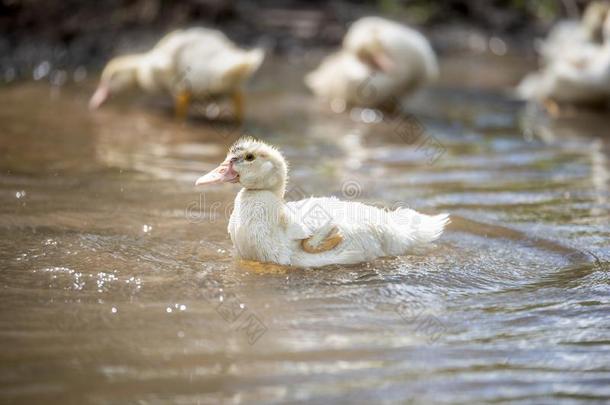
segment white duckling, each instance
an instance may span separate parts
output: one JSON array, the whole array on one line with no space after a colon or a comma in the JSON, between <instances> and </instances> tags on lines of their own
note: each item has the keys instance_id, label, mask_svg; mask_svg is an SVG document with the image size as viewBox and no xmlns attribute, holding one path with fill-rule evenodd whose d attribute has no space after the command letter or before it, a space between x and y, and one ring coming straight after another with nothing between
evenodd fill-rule
<instances>
[{"instance_id":1,"label":"white duckling","mask_svg":"<svg viewBox=\"0 0 610 405\"><path fill-rule=\"evenodd\" d=\"M607 15L610 10L610 2L606 1L596 1L590 3L585 10L581 20L571 20L561 21L554 26L549 33L546 39L540 42L537 47L543 65L550 63L558 56L564 55L573 51L579 53L581 52L583 47L587 47L601 44L603 41L603 26Z\"/></svg>"},{"instance_id":2,"label":"white duckling","mask_svg":"<svg viewBox=\"0 0 610 405\"><path fill-rule=\"evenodd\" d=\"M182 118L187 114L189 105L193 99L204 99L227 95L232 97L236 117L239 121L243 116L244 102L241 88L246 80L258 69L264 58L264 53L260 48L248 51L240 49L221 32L203 28L192 28L172 32L161 39L153 49L147 53L118 57L110 61L103 71L99 85L90 101L90 108L95 109L104 103L110 96L132 88L138 88L150 93L166 92L173 96L177 115Z\"/></svg>"},{"instance_id":3,"label":"white duckling","mask_svg":"<svg viewBox=\"0 0 610 405\"><path fill-rule=\"evenodd\" d=\"M318 97L330 102L337 101L344 104L374 107L394 102L396 97L401 97L436 79L438 75L438 66L435 54L427 39L419 32L398 23L379 17L365 17L355 22L348 31L343 41L342 49L324 59L318 68L307 75L305 81L308 86Z\"/></svg>"},{"instance_id":4,"label":"white duckling","mask_svg":"<svg viewBox=\"0 0 610 405\"><path fill-rule=\"evenodd\" d=\"M550 64L545 67L539 72L529 75L522 81L517 90L520 95L525 98L538 100L544 104L552 115L559 115L561 105L568 104L594 105L607 102L610 96L610 14L607 14L603 28L604 44L580 48L580 52L573 50L564 55L557 55Z\"/></svg>"},{"instance_id":5,"label":"white duckling","mask_svg":"<svg viewBox=\"0 0 610 405\"><path fill-rule=\"evenodd\" d=\"M304 267L315 267L336 264L352 264L371 260L380 257L405 254L416 245L436 240L441 234L449 219L447 214L428 216L406 208L388 211L356 202L341 201L335 198L311 198L294 202L285 202L284 197L288 173L287 164L281 153L275 148L253 138L242 138L231 147L225 160L220 166L197 180L195 185L206 185L220 183L239 183L242 187L236 198L228 229L238 259Z\"/></svg>"}]
</instances>

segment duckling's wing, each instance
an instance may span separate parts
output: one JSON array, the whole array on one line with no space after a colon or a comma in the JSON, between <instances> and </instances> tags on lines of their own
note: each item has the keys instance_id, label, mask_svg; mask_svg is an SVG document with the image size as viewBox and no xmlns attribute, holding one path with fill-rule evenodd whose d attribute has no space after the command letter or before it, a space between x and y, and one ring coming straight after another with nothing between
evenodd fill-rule
<instances>
[{"instance_id":1,"label":"duckling's wing","mask_svg":"<svg viewBox=\"0 0 610 405\"><path fill-rule=\"evenodd\" d=\"M175 81L180 81L185 72L181 72L177 64L177 60L176 56L180 53L182 49L197 41L201 35L196 35L196 30L192 29L188 30L178 29L164 36L147 55L148 65L151 73L159 83L170 76ZM172 87L177 83L166 83L166 86Z\"/></svg>"},{"instance_id":2,"label":"duckling's wing","mask_svg":"<svg viewBox=\"0 0 610 405\"><path fill-rule=\"evenodd\" d=\"M320 253L330 251L339 245L343 240L343 236L333 217L332 211L328 209L328 201L334 201L337 199L317 198L310 198L308 199L286 203L287 211L289 215L289 237L294 240L300 240L302 249L309 253Z\"/></svg>"},{"instance_id":3,"label":"duckling's wing","mask_svg":"<svg viewBox=\"0 0 610 405\"><path fill-rule=\"evenodd\" d=\"M337 247L344 239L342 234L337 225L329 222L318 229L309 238L301 240L301 246L303 250L309 253L320 253L329 251Z\"/></svg>"},{"instance_id":4,"label":"duckling's wing","mask_svg":"<svg viewBox=\"0 0 610 405\"><path fill-rule=\"evenodd\" d=\"M210 61L214 60L215 55L221 50L232 45L229 39L220 31L202 28L192 28L190 29L173 31L160 40L156 46L148 54L149 64L152 74L158 77L158 81L165 81L165 86L171 90L179 90L186 88L194 93L205 92L209 82L213 80L213 65Z\"/></svg>"},{"instance_id":5,"label":"duckling's wing","mask_svg":"<svg viewBox=\"0 0 610 405\"><path fill-rule=\"evenodd\" d=\"M587 86L594 87L603 84L605 67L600 62L598 55L592 52L585 52L588 50L584 50L579 54L575 54L565 58L562 62L556 64L554 71L558 78L564 81Z\"/></svg>"}]
</instances>

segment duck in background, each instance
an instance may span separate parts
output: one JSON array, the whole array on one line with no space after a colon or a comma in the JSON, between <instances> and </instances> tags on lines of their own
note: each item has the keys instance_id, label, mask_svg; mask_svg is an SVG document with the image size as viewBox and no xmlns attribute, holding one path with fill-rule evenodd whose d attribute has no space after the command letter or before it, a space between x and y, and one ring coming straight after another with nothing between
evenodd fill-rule
<instances>
[{"instance_id":1,"label":"duck in background","mask_svg":"<svg viewBox=\"0 0 610 405\"><path fill-rule=\"evenodd\" d=\"M603 41L599 44L590 42L585 46L562 49L558 48L556 53L540 71L530 74L524 78L517 88L517 93L521 98L541 102L552 117L557 117L561 114L562 106L568 105L591 106L605 106L610 97L610 13L607 13L602 28Z\"/></svg>"},{"instance_id":2,"label":"duck in background","mask_svg":"<svg viewBox=\"0 0 610 405\"><path fill-rule=\"evenodd\" d=\"M551 30L545 39L538 42L536 47L541 59L541 64L545 65L552 62L557 55L562 55L573 51L580 52L583 47L595 46L603 43L603 26L607 15L610 10L610 1L596 1L589 4L586 9L581 20L567 20L558 22Z\"/></svg>"},{"instance_id":3,"label":"duck in background","mask_svg":"<svg viewBox=\"0 0 610 405\"><path fill-rule=\"evenodd\" d=\"M183 119L188 113L189 106L193 100L204 100L224 96L231 96L236 120L241 121L244 115L244 100L242 88L246 80L256 72L264 58L264 51L260 49L246 50L240 49L221 32L203 28L193 28L173 31L160 40L154 48L147 53L123 56L112 59L103 70L98 88L90 99L89 107L96 110L113 95L131 89L139 89L149 93L169 93L174 99L176 116Z\"/></svg>"},{"instance_id":4,"label":"duck in background","mask_svg":"<svg viewBox=\"0 0 610 405\"><path fill-rule=\"evenodd\" d=\"M207 185L221 183L238 183L243 187L236 197L228 228L237 259L302 267L316 267L335 264L352 264L368 261L380 257L406 254L415 246L431 242L439 238L449 220L448 214L429 216L404 207L390 211L352 201L342 201L335 198L311 198L294 202L284 202L288 174L287 163L280 152L275 148L253 138L242 138L231 147L225 160L220 166L198 179L195 185Z\"/></svg>"},{"instance_id":5,"label":"duck in background","mask_svg":"<svg viewBox=\"0 0 610 405\"><path fill-rule=\"evenodd\" d=\"M438 65L436 56L428 40L420 33L411 28L380 17L365 17L355 22L345 35L341 49L325 58L318 68L308 74L304 81L314 94L332 105L395 108L395 100L412 92L418 88L435 80L438 76Z\"/></svg>"}]
</instances>

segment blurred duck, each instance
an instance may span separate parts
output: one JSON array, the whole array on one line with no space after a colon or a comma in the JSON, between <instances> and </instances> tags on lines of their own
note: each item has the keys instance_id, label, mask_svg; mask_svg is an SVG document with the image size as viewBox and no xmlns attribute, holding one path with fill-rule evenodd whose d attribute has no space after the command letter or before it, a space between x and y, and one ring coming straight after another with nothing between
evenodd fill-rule
<instances>
[{"instance_id":1,"label":"blurred duck","mask_svg":"<svg viewBox=\"0 0 610 405\"><path fill-rule=\"evenodd\" d=\"M110 96L134 88L150 93L170 93L174 99L176 115L182 118L187 115L189 106L193 100L227 96L232 98L236 119L241 120L244 114L244 101L242 91L243 84L259 67L264 57L264 51L257 49L248 51L240 49L221 32L203 28L193 28L172 32L161 39L155 47L147 53L117 57L109 62L103 71L99 85L90 101L90 108L95 109L102 105Z\"/></svg>"},{"instance_id":2,"label":"blurred duck","mask_svg":"<svg viewBox=\"0 0 610 405\"><path fill-rule=\"evenodd\" d=\"M195 185L207 185L221 183L238 183L243 187L236 197L228 228L238 259L303 267L314 267L335 264L349 264L362 262L385 256L394 256L404 254L417 245L434 241L440 236L449 220L447 214L428 216L406 208L388 211L356 202L341 201L335 198L314 198L293 202L285 202L284 197L288 173L286 161L277 149L260 141L250 138L242 138L231 147L225 160L220 166L198 179Z\"/></svg>"},{"instance_id":3,"label":"blurred duck","mask_svg":"<svg viewBox=\"0 0 610 405\"><path fill-rule=\"evenodd\" d=\"M603 26L607 15L610 10L610 1L595 1L588 5L580 21L574 20L568 20L557 23L552 29L546 39L540 42L537 47L543 65L550 63L559 55L565 55L566 53L575 52L580 53L583 47L587 48L591 46L595 46L603 43Z\"/></svg>"},{"instance_id":4,"label":"blurred duck","mask_svg":"<svg viewBox=\"0 0 610 405\"><path fill-rule=\"evenodd\" d=\"M333 103L338 102L343 105L353 105L391 108L396 107L396 98L403 96L436 79L438 75L438 67L435 54L426 38L418 32L410 28L389 20L377 17L365 17L355 22L347 32L340 50L324 59L318 68L307 75L305 81L309 88L320 98Z\"/></svg>"},{"instance_id":5,"label":"blurred duck","mask_svg":"<svg viewBox=\"0 0 610 405\"><path fill-rule=\"evenodd\" d=\"M605 104L610 97L610 13L605 18L603 26L603 43L587 46L557 55L540 71L529 75L521 82L517 89L518 94L527 99L537 100L543 103L551 115L556 116L560 114L562 105L598 105Z\"/></svg>"}]
</instances>

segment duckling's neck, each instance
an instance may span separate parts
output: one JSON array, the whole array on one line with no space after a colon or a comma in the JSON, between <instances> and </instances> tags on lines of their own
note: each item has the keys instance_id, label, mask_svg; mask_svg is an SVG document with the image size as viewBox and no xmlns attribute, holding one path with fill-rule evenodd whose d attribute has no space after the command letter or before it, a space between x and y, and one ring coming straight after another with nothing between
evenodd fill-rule
<instances>
[{"instance_id":1,"label":"duckling's neck","mask_svg":"<svg viewBox=\"0 0 610 405\"><path fill-rule=\"evenodd\" d=\"M269 229L273 229L281 223L284 216L284 200L276 194L269 190L255 190L243 188L236 197L235 201L233 214L238 218L240 224L248 224L255 233L265 232Z\"/></svg>"},{"instance_id":2,"label":"duckling's neck","mask_svg":"<svg viewBox=\"0 0 610 405\"><path fill-rule=\"evenodd\" d=\"M145 54L133 54L131 55L126 55L117 57L112 60L108 65L104 72L102 73L102 77L114 73L118 71L128 71L137 72L142 66L146 61Z\"/></svg>"},{"instance_id":3,"label":"duckling's neck","mask_svg":"<svg viewBox=\"0 0 610 405\"><path fill-rule=\"evenodd\" d=\"M285 236L285 230L288 222L282 198L269 190L252 190L243 188L237 195L228 228L235 248L236 256L243 259L264 262L272 262L282 264L290 264L290 253Z\"/></svg>"},{"instance_id":4,"label":"duckling's neck","mask_svg":"<svg viewBox=\"0 0 610 405\"><path fill-rule=\"evenodd\" d=\"M137 54L125 55L117 58L122 65L129 68L136 68L143 63L144 59L147 54L145 53L141 53Z\"/></svg>"},{"instance_id":5,"label":"duckling's neck","mask_svg":"<svg viewBox=\"0 0 610 405\"><path fill-rule=\"evenodd\" d=\"M242 188L239 193L237 197L242 196L243 198L254 199L263 198L266 200L273 200L282 203L284 202L285 186L282 186L277 188L271 189L262 189Z\"/></svg>"}]
</instances>

